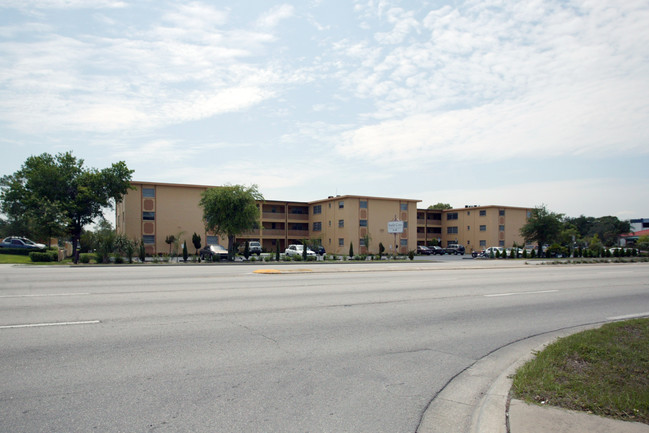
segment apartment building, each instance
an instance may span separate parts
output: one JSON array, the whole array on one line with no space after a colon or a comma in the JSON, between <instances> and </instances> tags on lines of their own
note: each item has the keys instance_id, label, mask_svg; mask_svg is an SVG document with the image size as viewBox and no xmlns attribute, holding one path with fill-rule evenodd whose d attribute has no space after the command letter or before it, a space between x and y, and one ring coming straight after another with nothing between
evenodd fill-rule
<instances>
[{"instance_id":1,"label":"apartment building","mask_svg":"<svg viewBox=\"0 0 649 433\"><path fill-rule=\"evenodd\" d=\"M417 229L418 245L428 245L435 240L441 245L458 244L464 245L468 253L473 250L478 251L491 246L502 246L511 247L514 243L521 245L525 242L520 234L520 230L530 216L531 208L489 205L491 206L467 206L463 208L444 210L418 210L418 225Z\"/></svg>"},{"instance_id":2,"label":"apartment building","mask_svg":"<svg viewBox=\"0 0 649 433\"><path fill-rule=\"evenodd\" d=\"M321 244L329 253L348 254L351 243L355 253L378 253L380 242L385 246L386 253L397 252L402 254L415 249L417 245L428 245L434 238L443 245L458 243L465 245L469 251L487 246L510 245L514 242L523 243L518 231L525 222L529 209L497 206L489 206L441 211L416 209L420 200L410 199L346 195L308 202L263 200L258 202L260 218L257 228L239 236L236 241L259 240L266 251L283 250L290 244L308 239ZM116 227L118 232L134 239L143 240L148 255L169 252L170 247L164 240L171 235L187 243L192 252L191 239L194 232L200 235L203 243L227 245L227 240L205 230L200 202L202 192L214 186L142 182L132 182L133 188L116 207ZM387 223L397 220L403 222L403 233L390 233Z\"/></svg>"}]
</instances>

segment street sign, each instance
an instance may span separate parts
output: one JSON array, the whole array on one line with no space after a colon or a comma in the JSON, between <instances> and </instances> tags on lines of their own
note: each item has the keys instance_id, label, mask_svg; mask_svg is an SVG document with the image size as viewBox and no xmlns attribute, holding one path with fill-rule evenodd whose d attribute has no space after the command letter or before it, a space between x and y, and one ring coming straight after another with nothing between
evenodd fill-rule
<instances>
[{"instance_id":1,"label":"street sign","mask_svg":"<svg viewBox=\"0 0 649 433\"><path fill-rule=\"evenodd\" d=\"M397 234L403 233L404 229L404 222L402 221L389 221L388 224L388 233L392 233Z\"/></svg>"}]
</instances>

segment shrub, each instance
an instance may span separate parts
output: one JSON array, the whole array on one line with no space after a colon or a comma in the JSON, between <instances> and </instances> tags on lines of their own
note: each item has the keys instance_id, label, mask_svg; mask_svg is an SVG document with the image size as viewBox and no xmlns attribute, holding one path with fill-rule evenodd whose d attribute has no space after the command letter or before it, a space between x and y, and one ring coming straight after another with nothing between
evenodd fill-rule
<instances>
[{"instance_id":1,"label":"shrub","mask_svg":"<svg viewBox=\"0 0 649 433\"><path fill-rule=\"evenodd\" d=\"M532 249L530 256L532 258L536 258L536 250L534 249Z\"/></svg>"},{"instance_id":2,"label":"shrub","mask_svg":"<svg viewBox=\"0 0 649 433\"><path fill-rule=\"evenodd\" d=\"M411 250L410 252L409 250L408 257L411 261L414 260L414 256L415 254L413 250Z\"/></svg>"},{"instance_id":3,"label":"shrub","mask_svg":"<svg viewBox=\"0 0 649 433\"><path fill-rule=\"evenodd\" d=\"M115 264L123 264L124 262L124 260L122 256L118 254L114 254L116 255L113 255L113 260Z\"/></svg>"},{"instance_id":4,"label":"shrub","mask_svg":"<svg viewBox=\"0 0 649 433\"><path fill-rule=\"evenodd\" d=\"M93 254L89 253L82 253L81 255L80 253L79 260L80 262L86 264L90 263L91 257L92 259Z\"/></svg>"},{"instance_id":5,"label":"shrub","mask_svg":"<svg viewBox=\"0 0 649 433\"><path fill-rule=\"evenodd\" d=\"M33 251L29 253L29 256L32 262L50 262L52 261L52 257L51 253L47 252L41 252Z\"/></svg>"}]
</instances>

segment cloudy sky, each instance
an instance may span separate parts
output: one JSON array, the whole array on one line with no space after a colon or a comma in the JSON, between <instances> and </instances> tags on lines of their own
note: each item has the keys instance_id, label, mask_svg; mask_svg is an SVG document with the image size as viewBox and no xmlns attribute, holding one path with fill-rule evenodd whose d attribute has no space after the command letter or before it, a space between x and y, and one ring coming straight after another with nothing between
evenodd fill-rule
<instances>
[{"instance_id":1,"label":"cloudy sky","mask_svg":"<svg viewBox=\"0 0 649 433\"><path fill-rule=\"evenodd\" d=\"M649 217L649 2L645 0L521 0L411 1L387 0L249 0L240 2L157 0L0 0L0 176L15 172L29 155L72 151L90 167L103 168L124 159L137 180L214 185L255 183L266 199L311 201L338 194L402 197L422 200L421 207L444 201L454 206L498 204L518 206L546 205L550 210L573 216L615 215L623 219Z\"/></svg>"}]
</instances>

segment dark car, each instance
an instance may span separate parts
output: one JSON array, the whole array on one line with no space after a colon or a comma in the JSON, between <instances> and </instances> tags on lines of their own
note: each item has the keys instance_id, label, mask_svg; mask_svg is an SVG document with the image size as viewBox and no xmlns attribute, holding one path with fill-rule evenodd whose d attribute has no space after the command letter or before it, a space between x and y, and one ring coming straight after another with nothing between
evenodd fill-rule
<instances>
[{"instance_id":1,"label":"dark car","mask_svg":"<svg viewBox=\"0 0 649 433\"><path fill-rule=\"evenodd\" d=\"M223 247L217 244L218 245L208 245L203 248L199 251L200 258L204 260L209 259L213 261L217 261L225 259L228 259L228 251Z\"/></svg>"},{"instance_id":2,"label":"dark car","mask_svg":"<svg viewBox=\"0 0 649 433\"><path fill-rule=\"evenodd\" d=\"M325 254L326 253L325 249L322 245L318 245L313 248L315 249L313 249L316 254L321 256Z\"/></svg>"},{"instance_id":3,"label":"dark car","mask_svg":"<svg viewBox=\"0 0 649 433\"><path fill-rule=\"evenodd\" d=\"M418 245L420 246L417 246L417 252L418 254L427 255L431 255L432 253L432 251L427 247L422 245Z\"/></svg>"},{"instance_id":4,"label":"dark car","mask_svg":"<svg viewBox=\"0 0 649 433\"><path fill-rule=\"evenodd\" d=\"M445 250L447 254L453 254L458 255L456 254L464 255L465 253L465 248L463 245L455 244L451 244L447 246L446 250Z\"/></svg>"},{"instance_id":5,"label":"dark car","mask_svg":"<svg viewBox=\"0 0 649 433\"><path fill-rule=\"evenodd\" d=\"M0 248L10 248L35 250L42 250L46 249L46 245L34 242L29 239L22 237L12 236L4 239L0 243Z\"/></svg>"},{"instance_id":6,"label":"dark car","mask_svg":"<svg viewBox=\"0 0 649 433\"><path fill-rule=\"evenodd\" d=\"M442 248L438 246L430 246L428 247L431 252L432 255L442 255L446 254L446 251Z\"/></svg>"}]
</instances>

